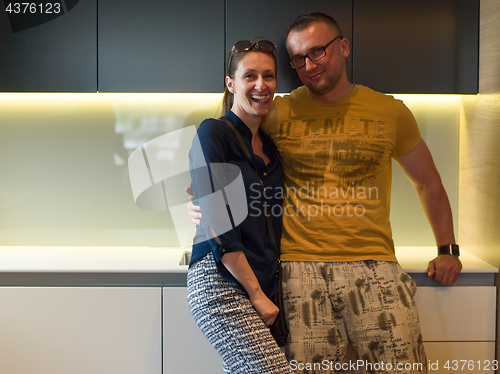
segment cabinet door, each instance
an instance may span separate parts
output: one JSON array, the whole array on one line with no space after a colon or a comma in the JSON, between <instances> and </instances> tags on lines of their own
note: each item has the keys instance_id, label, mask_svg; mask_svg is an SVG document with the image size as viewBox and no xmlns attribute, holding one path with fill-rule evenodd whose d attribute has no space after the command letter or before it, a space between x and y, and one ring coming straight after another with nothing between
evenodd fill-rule
<instances>
[{"instance_id":1,"label":"cabinet door","mask_svg":"<svg viewBox=\"0 0 500 374\"><path fill-rule=\"evenodd\" d=\"M163 357L164 373L200 374L198 373L211 374L217 374L222 373L222 359L211 345L198 327L193 318L189 309L187 301L187 287L170 287L163 289Z\"/></svg>"},{"instance_id":2,"label":"cabinet door","mask_svg":"<svg viewBox=\"0 0 500 374\"><path fill-rule=\"evenodd\" d=\"M388 93L404 93L457 94L478 93L478 54L479 0L381 0L377 1L367 0L354 0L354 31L353 52L354 58L353 75L354 83L366 85L376 90Z\"/></svg>"},{"instance_id":3,"label":"cabinet door","mask_svg":"<svg viewBox=\"0 0 500 374\"><path fill-rule=\"evenodd\" d=\"M98 91L103 92L222 92L224 85L224 62L223 58L224 38L224 0L196 0L174 1L148 0L139 1L133 0L99 0L99 27L98 38L99 60L99 78Z\"/></svg>"},{"instance_id":4,"label":"cabinet door","mask_svg":"<svg viewBox=\"0 0 500 374\"><path fill-rule=\"evenodd\" d=\"M0 1L0 91L9 92L97 92L97 21L96 0L37 1L28 3L8 1Z\"/></svg>"},{"instance_id":5,"label":"cabinet door","mask_svg":"<svg viewBox=\"0 0 500 374\"><path fill-rule=\"evenodd\" d=\"M496 321L496 286L455 287L419 287L415 297L419 313L422 335L424 342L477 341L495 341Z\"/></svg>"},{"instance_id":6,"label":"cabinet door","mask_svg":"<svg viewBox=\"0 0 500 374\"><path fill-rule=\"evenodd\" d=\"M315 0L306 1L300 0L279 1L257 0L251 1L227 0L226 58L234 42L240 40L252 40L263 37L274 42L277 47L278 69L278 83L277 92L288 93L302 84L296 73L287 63L289 58L285 45L285 33L287 29L297 16L307 13L319 11L331 15L338 22L344 36L351 41L352 31L352 0L337 0L333 1ZM351 78L351 56L346 60L348 80Z\"/></svg>"},{"instance_id":7,"label":"cabinet door","mask_svg":"<svg viewBox=\"0 0 500 374\"><path fill-rule=\"evenodd\" d=\"M428 366L428 372L434 374L466 373L470 374L483 373L492 373L496 370L498 363L495 359L495 342L424 342Z\"/></svg>"},{"instance_id":8,"label":"cabinet door","mask_svg":"<svg viewBox=\"0 0 500 374\"><path fill-rule=\"evenodd\" d=\"M0 288L0 373L19 374L161 374L161 288L12 288Z\"/></svg>"}]
</instances>

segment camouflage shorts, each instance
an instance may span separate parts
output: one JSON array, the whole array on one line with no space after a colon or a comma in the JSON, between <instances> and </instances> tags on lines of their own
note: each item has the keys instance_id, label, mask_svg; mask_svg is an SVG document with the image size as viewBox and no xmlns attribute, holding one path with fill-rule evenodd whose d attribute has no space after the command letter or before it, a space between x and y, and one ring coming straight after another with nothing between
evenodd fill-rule
<instances>
[{"instance_id":1,"label":"camouflage shorts","mask_svg":"<svg viewBox=\"0 0 500 374\"><path fill-rule=\"evenodd\" d=\"M356 369L363 373L426 373L426 359L421 336L418 313L414 299L416 285L412 278L396 263L381 261L359 261L355 262L282 262L284 297L290 331L286 352L292 369L297 373L324 373L343 372L347 369ZM346 356L349 343L353 345L356 360L349 363Z\"/></svg>"}]
</instances>

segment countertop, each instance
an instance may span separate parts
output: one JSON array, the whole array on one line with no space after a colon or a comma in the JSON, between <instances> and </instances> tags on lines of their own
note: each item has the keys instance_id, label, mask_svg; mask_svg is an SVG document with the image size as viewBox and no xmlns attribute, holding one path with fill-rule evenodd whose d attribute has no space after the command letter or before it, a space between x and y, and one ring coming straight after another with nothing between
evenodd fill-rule
<instances>
[{"instance_id":1,"label":"countertop","mask_svg":"<svg viewBox=\"0 0 500 374\"><path fill-rule=\"evenodd\" d=\"M52 247L34 246L0 246L0 286L185 286L186 282L187 265L179 265L184 253L190 251L190 247L100 247L56 246ZM436 256L436 247L397 247L396 252L400 265L414 278L419 286L426 285L439 286L436 282L426 277L427 262ZM490 264L465 251L461 251L462 273L455 285L494 285L494 276L499 270Z\"/></svg>"}]
</instances>

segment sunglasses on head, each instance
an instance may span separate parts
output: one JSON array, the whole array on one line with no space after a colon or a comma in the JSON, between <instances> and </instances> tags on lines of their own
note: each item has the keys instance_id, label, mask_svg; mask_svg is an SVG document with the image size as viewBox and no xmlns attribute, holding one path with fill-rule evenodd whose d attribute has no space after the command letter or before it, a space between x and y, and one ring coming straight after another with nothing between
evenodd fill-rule
<instances>
[{"instance_id":1,"label":"sunglasses on head","mask_svg":"<svg viewBox=\"0 0 500 374\"><path fill-rule=\"evenodd\" d=\"M249 51L253 49L258 50L265 52L269 52L274 54L276 51L276 45L272 42L263 38L262 40L253 41L245 40L235 42L232 48L233 51L238 53L243 52Z\"/></svg>"}]
</instances>

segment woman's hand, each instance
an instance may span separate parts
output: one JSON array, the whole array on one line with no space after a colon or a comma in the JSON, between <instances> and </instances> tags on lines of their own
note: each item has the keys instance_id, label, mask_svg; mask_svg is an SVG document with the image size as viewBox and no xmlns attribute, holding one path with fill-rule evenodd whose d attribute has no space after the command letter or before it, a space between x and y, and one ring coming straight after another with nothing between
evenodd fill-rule
<instances>
[{"instance_id":1,"label":"woman's hand","mask_svg":"<svg viewBox=\"0 0 500 374\"><path fill-rule=\"evenodd\" d=\"M261 318L267 327L273 324L279 312L279 308L261 291L258 295L254 296L250 296L250 300L260 318Z\"/></svg>"},{"instance_id":2,"label":"woman's hand","mask_svg":"<svg viewBox=\"0 0 500 374\"><path fill-rule=\"evenodd\" d=\"M190 216L192 222L196 225L201 225L201 211L200 207L193 204L192 201L194 197L192 189L190 187L186 187L185 190L189 197L189 199L187 203L187 212L188 216Z\"/></svg>"},{"instance_id":3,"label":"woman's hand","mask_svg":"<svg viewBox=\"0 0 500 374\"><path fill-rule=\"evenodd\" d=\"M279 308L268 298L262 290L257 279L246 258L245 254L241 251L225 253L222 257L221 261L229 271L248 293L250 301L256 310L258 315L268 327L274 322L274 321L279 312Z\"/></svg>"}]
</instances>

